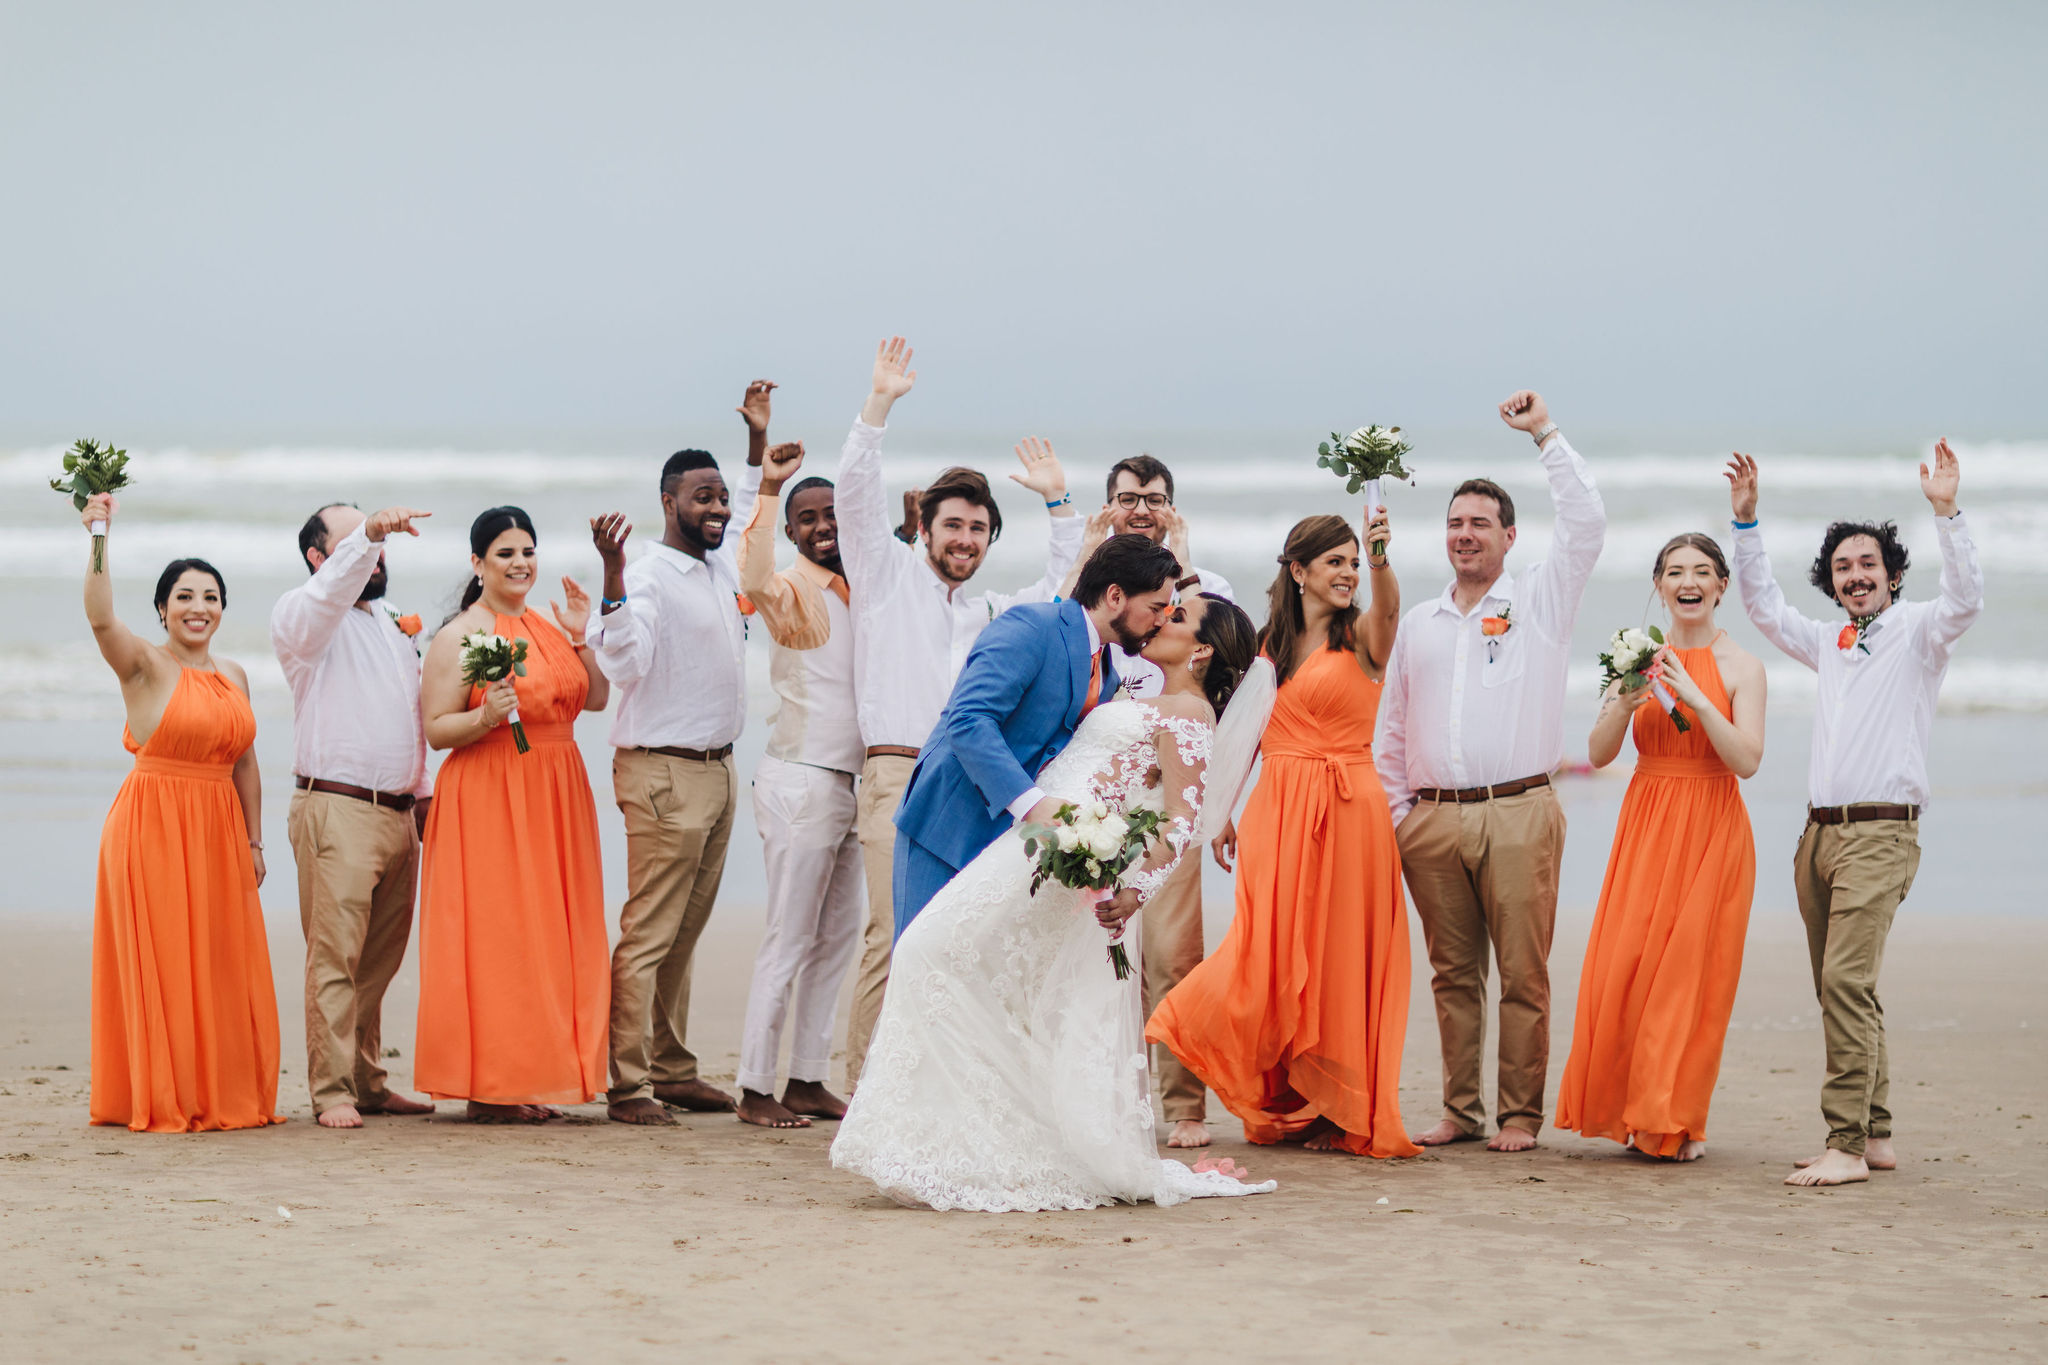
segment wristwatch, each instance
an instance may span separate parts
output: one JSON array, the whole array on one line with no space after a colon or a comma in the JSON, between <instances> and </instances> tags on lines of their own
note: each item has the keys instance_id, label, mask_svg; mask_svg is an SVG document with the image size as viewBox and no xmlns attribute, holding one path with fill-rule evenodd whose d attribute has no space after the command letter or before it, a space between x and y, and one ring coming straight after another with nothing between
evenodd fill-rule
<instances>
[{"instance_id":1,"label":"wristwatch","mask_svg":"<svg viewBox=\"0 0 2048 1365\"><path fill-rule=\"evenodd\" d=\"M1540 449L1550 436L1557 433L1559 429L1558 425L1553 421L1548 421L1532 434L1532 438Z\"/></svg>"}]
</instances>

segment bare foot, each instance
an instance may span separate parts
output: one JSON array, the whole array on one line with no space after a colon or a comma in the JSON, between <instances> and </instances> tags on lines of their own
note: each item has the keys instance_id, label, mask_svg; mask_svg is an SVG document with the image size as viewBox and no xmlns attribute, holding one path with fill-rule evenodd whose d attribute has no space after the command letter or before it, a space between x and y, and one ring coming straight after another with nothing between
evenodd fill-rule
<instances>
[{"instance_id":1,"label":"bare foot","mask_svg":"<svg viewBox=\"0 0 2048 1365\"><path fill-rule=\"evenodd\" d=\"M1445 1119L1427 1131L1412 1136L1411 1141L1420 1146L1427 1147L1442 1146L1462 1142L1479 1140L1480 1135L1468 1132L1451 1120Z\"/></svg>"},{"instance_id":2,"label":"bare foot","mask_svg":"<svg viewBox=\"0 0 2048 1365\"><path fill-rule=\"evenodd\" d=\"M359 1129L364 1126L361 1116L353 1105L344 1103L333 1106L317 1114L317 1123L323 1127L335 1129Z\"/></svg>"},{"instance_id":3,"label":"bare foot","mask_svg":"<svg viewBox=\"0 0 2048 1365\"><path fill-rule=\"evenodd\" d=\"M1212 1139L1205 1123L1198 1120L1180 1120L1175 1123L1166 1141L1168 1148L1199 1148L1209 1146Z\"/></svg>"},{"instance_id":4,"label":"bare foot","mask_svg":"<svg viewBox=\"0 0 2048 1365\"><path fill-rule=\"evenodd\" d=\"M1535 1149L1538 1145L1536 1135L1518 1127L1503 1126L1486 1145L1487 1151L1508 1153L1521 1152Z\"/></svg>"},{"instance_id":5,"label":"bare foot","mask_svg":"<svg viewBox=\"0 0 2048 1365\"><path fill-rule=\"evenodd\" d=\"M660 1102L646 1096L608 1103L607 1115L611 1121L629 1124L653 1126L676 1126L677 1122Z\"/></svg>"},{"instance_id":6,"label":"bare foot","mask_svg":"<svg viewBox=\"0 0 2048 1365\"><path fill-rule=\"evenodd\" d=\"M662 1103L693 1112L733 1112L736 1107L732 1098L724 1092L702 1081L692 1080L673 1084L658 1084L653 1087L654 1098Z\"/></svg>"},{"instance_id":7,"label":"bare foot","mask_svg":"<svg viewBox=\"0 0 2048 1365\"><path fill-rule=\"evenodd\" d=\"M1785 1184L1798 1186L1831 1186L1866 1181L1870 1171L1863 1157L1835 1149L1829 1149L1816 1158L1798 1164L1802 1167L1786 1178Z\"/></svg>"},{"instance_id":8,"label":"bare foot","mask_svg":"<svg viewBox=\"0 0 2048 1365\"><path fill-rule=\"evenodd\" d=\"M791 1129L811 1126L810 1120L793 1113L771 1096L743 1088L737 1107L738 1118L743 1122L776 1129Z\"/></svg>"},{"instance_id":9,"label":"bare foot","mask_svg":"<svg viewBox=\"0 0 2048 1365\"><path fill-rule=\"evenodd\" d=\"M1896 1153L1890 1138L1871 1138L1866 1141L1865 1163L1871 1171L1895 1169L1897 1164Z\"/></svg>"},{"instance_id":10,"label":"bare foot","mask_svg":"<svg viewBox=\"0 0 2048 1365\"><path fill-rule=\"evenodd\" d=\"M1680 1162L1689 1162L1701 1159L1706 1153L1707 1148L1705 1142L1700 1140L1686 1140L1681 1146L1679 1150L1671 1159Z\"/></svg>"},{"instance_id":11,"label":"bare foot","mask_svg":"<svg viewBox=\"0 0 2048 1365\"><path fill-rule=\"evenodd\" d=\"M533 1106L494 1104L471 1100L467 1102L465 1117L469 1122L481 1124L523 1124L543 1121L534 1116Z\"/></svg>"},{"instance_id":12,"label":"bare foot","mask_svg":"<svg viewBox=\"0 0 2048 1365\"><path fill-rule=\"evenodd\" d=\"M397 1092L389 1092L378 1102L358 1106L363 1115L378 1114L392 1116L433 1115L436 1111L434 1104L417 1101Z\"/></svg>"},{"instance_id":13,"label":"bare foot","mask_svg":"<svg viewBox=\"0 0 2048 1365\"><path fill-rule=\"evenodd\" d=\"M1305 1150L1317 1152L1335 1152L1344 1150L1340 1145L1346 1135L1344 1131L1332 1122L1324 1118L1319 1118L1304 1131L1301 1139Z\"/></svg>"},{"instance_id":14,"label":"bare foot","mask_svg":"<svg viewBox=\"0 0 2048 1365\"><path fill-rule=\"evenodd\" d=\"M786 1086L781 1101L783 1108L796 1115L835 1121L845 1118L848 1103L835 1095L822 1083L791 1080Z\"/></svg>"}]
</instances>

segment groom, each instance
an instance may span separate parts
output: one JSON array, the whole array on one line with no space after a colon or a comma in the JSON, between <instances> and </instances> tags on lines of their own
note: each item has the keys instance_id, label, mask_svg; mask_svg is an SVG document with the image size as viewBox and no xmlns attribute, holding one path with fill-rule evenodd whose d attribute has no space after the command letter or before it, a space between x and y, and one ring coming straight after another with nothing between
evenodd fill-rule
<instances>
[{"instance_id":1,"label":"groom","mask_svg":"<svg viewBox=\"0 0 2048 1365\"><path fill-rule=\"evenodd\" d=\"M892 883L897 937L943 886L1017 819L1049 820L1059 804L1037 788L1034 774L1065 746L1088 711L1115 692L1119 681L1105 644L1137 650L1157 633L1171 604L1180 565L1172 552L1141 535L1125 534L1106 541L1083 565L1070 600L1015 605L988 624L972 648L937 725L919 756L894 820L898 836Z\"/></svg>"}]
</instances>

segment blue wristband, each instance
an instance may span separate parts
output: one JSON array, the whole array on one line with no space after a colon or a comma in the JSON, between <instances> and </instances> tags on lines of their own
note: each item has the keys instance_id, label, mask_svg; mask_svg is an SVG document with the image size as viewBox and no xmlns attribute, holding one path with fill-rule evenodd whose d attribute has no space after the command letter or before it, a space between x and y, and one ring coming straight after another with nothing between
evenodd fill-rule
<instances>
[{"instance_id":1,"label":"blue wristband","mask_svg":"<svg viewBox=\"0 0 2048 1365\"><path fill-rule=\"evenodd\" d=\"M1756 529L1759 524L1758 521L1753 520L1748 522L1735 521L1731 521L1731 524L1734 529L1739 531Z\"/></svg>"},{"instance_id":2,"label":"blue wristband","mask_svg":"<svg viewBox=\"0 0 2048 1365\"><path fill-rule=\"evenodd\" d=\"M1048 501L1045 505L1048 510L1056 509L1060 507L1069 505L1072 501L1071 493L1067 493L1055 501Z\"/></svg>"},{"instance_id":3,"label":"blue wristband","mask_svg":"<svg viewBox=\"0 0 2048 1365\"><path fill-rule=\"evenodd\" d=\"M621 598L615 599L607 597L601 599L601 609L608 610L615 607L621 607L626 604L626 598L622 596Z\"/></svg>"}]
</instances>

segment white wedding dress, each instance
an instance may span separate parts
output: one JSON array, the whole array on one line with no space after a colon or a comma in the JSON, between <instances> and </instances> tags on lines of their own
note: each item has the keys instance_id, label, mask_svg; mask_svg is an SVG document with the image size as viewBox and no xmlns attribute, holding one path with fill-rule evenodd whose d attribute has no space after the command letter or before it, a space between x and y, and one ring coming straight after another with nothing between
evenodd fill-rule
<instances>
[{"instance_id":1,"label":"white wedding dress","mask_svg":"<svg viewBox=\"0 0 2048 1365\"><path fill-rule=\"evenodd\" d=\"M833 1166L866 1176L897 1201L944 1210L1016 1211L1095 1208L1121 1201L1176 1204L1192 1197L1265 1193L1275 1182L1254 1185L1158 1156L1143 1026L1138 918L1129 921L1125 938L1133 973L1119 982L1107 957L1108 937L1079 892L1052 882L1031 893L1032 864L1014 827L1000 836L939 892L896 943L884 1004L858 1086L832 1147ZM1088 713L1070 743L1038 776L1046 795L1070 801L1099 800L1118 811L1147 807L1167 813L1166 843L1129 882L1148 898L1194 838L1213 730L1201 719L1163 714L1151 704L1119 696Z\"/></svg>"}]
</instances>

